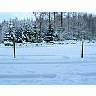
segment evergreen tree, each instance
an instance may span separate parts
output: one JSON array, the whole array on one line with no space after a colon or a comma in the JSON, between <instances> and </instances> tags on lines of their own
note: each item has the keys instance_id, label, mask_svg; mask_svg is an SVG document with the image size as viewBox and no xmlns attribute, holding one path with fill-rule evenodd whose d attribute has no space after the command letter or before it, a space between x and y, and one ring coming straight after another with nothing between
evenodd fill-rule
<instances>
[{"instance_id":1,"label":"evergreen tree","mask_svg":"<svg viewBox=\"0 0 96 96\"><path fill-rule=\"evenodd\" d=\"M50 24L48 29L47 32L46 37L45 35L45 40L48 44L50 41L54 41L54 30L51 24Z\"/></svg>"}]
</instances>

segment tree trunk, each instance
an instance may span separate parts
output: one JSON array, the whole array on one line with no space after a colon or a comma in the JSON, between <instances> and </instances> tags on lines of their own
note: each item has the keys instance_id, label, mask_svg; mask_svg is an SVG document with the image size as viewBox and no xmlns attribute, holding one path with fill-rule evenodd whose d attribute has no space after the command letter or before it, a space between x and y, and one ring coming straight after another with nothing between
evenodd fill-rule
<instances>
[{"instance_id":1,"label":"tree trunk","mask_svg":"<svg viewBox=\"0 0 96 96\"><path fill-rule=\"evenodd\" d=\"M68 13L68 32L69 30L69 11Z\"/></svg>"},{"instance_id":2,"label":"tree trunk","mask_svg":"<svg viewBox=\"0 0 96 96\"><path fill-rule=\"evenodd\" d=\"M55 29L55 11L54 13L54 31Z\"/></svg>"},{"instance_id":3,"label":"tree trunk","mask_svg":"<svg viewBox=\"0 0 96 96\"><path fill-rule=\"evenodd\" d=\"M63 13L61 11L61 28L62 26L62 21L63 23L62 18Z\"/></svg>"}]
</instances>

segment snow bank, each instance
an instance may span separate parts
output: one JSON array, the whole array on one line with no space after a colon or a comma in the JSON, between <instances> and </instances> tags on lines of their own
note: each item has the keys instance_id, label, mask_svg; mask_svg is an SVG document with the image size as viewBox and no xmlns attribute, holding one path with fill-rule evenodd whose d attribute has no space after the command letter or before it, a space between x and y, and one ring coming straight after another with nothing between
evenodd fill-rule
<instances>
[{"instance_id":1,"label":"snow bank","mask_svg":"<svg viewBox=\"0 0 96 96\"><path fill-rule=\"evenodd\" d=\"M16 57L14 60L13 55L13 47L11 46L7 46L5 47L4 45L0 46L0 84L3 85L15 85L13 84L20 85L62 85L92 85L96 84L96 52L95 47L96 49L96 44L94 43L84 43L84 57L85 58L81 59L81 42L74 44L47 44L41 44L35 45L37 44L32 44L22 45L16 44Z\"/></svg>"}]
</instances>

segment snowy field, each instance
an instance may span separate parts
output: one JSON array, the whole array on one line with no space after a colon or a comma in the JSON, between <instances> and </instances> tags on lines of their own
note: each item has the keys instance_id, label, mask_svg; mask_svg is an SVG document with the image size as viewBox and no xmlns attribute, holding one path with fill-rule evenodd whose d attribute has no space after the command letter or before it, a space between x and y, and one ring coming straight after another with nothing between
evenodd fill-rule
<instances>
[{"instance_id":1,"label":"snowy field","mask_svg":"<svg viewBox=\"0 0 96 96\"><path fill-rule=\"evenodd\" d=\"M13 47L11 46L5 46L1 44L0 47L0 85L96 85L96 43L90 43L84 42L84 57L85 58L81 59L81 42L77 42L76 44L67 44L66 42L63 44L37 44L27 44L27 47L25 43L25 45L16 44L16 57L14 60L13 55Z\"/></svg>"}]
</instances>

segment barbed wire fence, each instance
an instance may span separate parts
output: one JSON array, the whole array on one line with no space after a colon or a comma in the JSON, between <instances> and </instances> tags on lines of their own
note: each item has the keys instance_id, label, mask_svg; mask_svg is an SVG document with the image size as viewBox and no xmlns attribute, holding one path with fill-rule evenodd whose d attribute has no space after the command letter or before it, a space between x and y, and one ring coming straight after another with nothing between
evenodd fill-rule
<instances>
[{"instance_id":1,"label":"barbed wire fence","mask_svg":"<svg viewBox=\"0 0 96 96\"><path fill-rule=\"evenodd\" d=\"M69 44L66 42L67 43L63 42L62 43L58 42L61 44L41 44L43 43L39 44L38 43L34 44L32 43L28 44L15 44L15 47L13 46L0 46L0 56L1 60L3 58L7 59L5 58L22 58L20 57L24 58L22 57L27 58L32 58L37 56L37 58L41 57L39 58L47 57L45 58L52 56L50 57L55 57L62 56L69 57L73 58L71 57L82 58L86 58L87 56L92 57L92 56L95 57L96 53L94 49L94 53L93 51L93 47L95 49L96 45L95 43L93 44L85 44L85 42L83 41L78 42L80 43L74 44ZM15 48L15 50L13 49Z\"/></svg>"}]
</instances>

